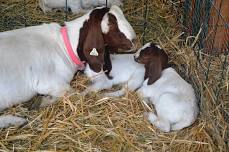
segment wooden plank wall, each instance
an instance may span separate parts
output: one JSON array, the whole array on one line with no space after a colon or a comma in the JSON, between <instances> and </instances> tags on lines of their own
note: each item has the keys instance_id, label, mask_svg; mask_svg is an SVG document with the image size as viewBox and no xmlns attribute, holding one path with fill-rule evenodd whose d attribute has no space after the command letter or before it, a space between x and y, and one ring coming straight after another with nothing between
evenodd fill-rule
<instances>
[{"instance_id":1,"label":"wooden plank wall","mask_svg":"<svg viewBox=\"0 0 229 152\"><path fill-rule=\"evenodd\" d=\"M203 41L202 43L204 47L204 52L206 53L217 54L223 52L228 51L229 39L229 0L211 0L213 3L212 7L211 5L210 15L207 23L206 21L205 23L207 14L208 13L206 8L205 8L207 4L207 0L202 1L192 0L191 3L191 8L189 12L189 18L187 22L186 21L188 30L187 28L189 34L197 34L196 28L204 27L201 25L207 24L206 33L204 34L206 37ZM196 9L198 3L200 4L201 2L201 6L200 10ZM197 15L197 17L195 13L199 13ZM220 13L222 15L219 15L219 11Z\"/></svg>"},{"instance_id":2,"label":"wooden plank wall","mask_svg":"<svg viewBox=\"0 0 229 152\"><path fill-rule=\"evenodd\" d=\"M215 0L214 2L214 6L212 6L211 11L211 16L209 22L209 27L208 36L212 42L214 44L209 44L208 43L207 48L214 50L213 51L221 52L228 51L229 39L229 0ZM218 14L217 10L221 10L220 11L221 16ZM226 26L226 22L228 25L228 26Z\"/></svg>"}]
</instances>

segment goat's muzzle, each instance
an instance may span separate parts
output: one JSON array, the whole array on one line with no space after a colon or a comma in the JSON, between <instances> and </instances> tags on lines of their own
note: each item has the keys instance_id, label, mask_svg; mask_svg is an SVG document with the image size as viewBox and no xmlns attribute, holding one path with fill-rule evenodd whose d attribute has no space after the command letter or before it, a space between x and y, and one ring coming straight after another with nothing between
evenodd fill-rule
<instances>
[{"instance_id":1,"label":"goat's muzzle","mask_svg":"<svg viewBox=\"0 0 229 152\"><path fill-rule=\"evenodd\" d=\"M137 62L139 62L138 57L134 56L134 60Z\"/></svg>"}]
</instances>

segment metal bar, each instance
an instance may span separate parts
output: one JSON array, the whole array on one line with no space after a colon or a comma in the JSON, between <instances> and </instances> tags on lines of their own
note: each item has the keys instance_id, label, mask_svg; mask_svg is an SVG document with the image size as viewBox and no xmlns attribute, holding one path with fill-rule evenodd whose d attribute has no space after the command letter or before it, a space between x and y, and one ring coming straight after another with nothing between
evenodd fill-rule
<instances>
[{"instance_id":1,"label":"metal bar","mask_svg":"<svg viewBox=\"0 0 229 152\"><path fill-rule=\"evenodd\" d=\"M195 6L193 14L193 16L192 21L193 19L192 25L192 29L191 33L192 31L191 35L197 35L198 31L199 33L200 27L200 19L199 15L200 17L201 5L201 1L197 0L195 2L195 3L194 7ZM197 57L198 60L200 60L200 52L198 52Z\"/></svg>"},{"instance_id":2,"label":"metal bar","mask_svg":"<svg viewBox=\"0 0 229 152\"><path fill-rule=\"evenodd\" d=\"M217 17L216 26L215 24L216 28L214 30L214 35L213 33L214 37L213 35L212 48L211 46L212 49L210 50L215 51L213 49L215 41L215 37L217 32L219 20L220 20L219 16L220 10L221 12L222 5L222 1L224 0L221 0L220 4L219 11L216 12L219 12L219 13L217 13Z\"/></svg>"},{"instance_id":3,"label":"metal bar","mask_svg":"<svg viewBox=\"0 0 229 152\"><path fill-rule=\"evenodd\" d=\"M190 7L189 7L191 4L191 0L185 0L184 7L184 13L183 24L186 28L188 26L188 22L187 24L188 21L188 17L190 12Z\"/></svg>"},{"instance_id":4,"label":"metal bar","mask_svg":"<svg viewBox=\"0 0 229 152\"><path fill-rule=\"evenodd\" d=\"M26 0L24 0L24 4L23 8L24 12L24 25L26 28L27 24L26 13Z\"/></svg>"},{"instance_id":5,"label":"metal bar","mask_svg":"<svg viewBox=\"0 0 229 152\"><path fill-rule=\"evenodd\" d=\"M66 0L65 3L65 21L69 20L68 19L68 0Z\"/></svg>"},{"instance_id":6,"label":"metal bar","mask_svg":"<svg viewBox=\"0 0 229 152\"><path fill-rule=\"evenodd\" d=\"M204 15L203 28L202 32L200 36L201 36L201 48L204 48L204 46L206 42L204 44L204 41L207 35L208 31L208 27L209 27L208 23L210 18L211 8L211 3L209 1L205 1L204 6L205 6L204 8L204 12L205 14Z\"/></svg>"},{"instance_id":7,"label":"metal bar","mask_svg":"<svg viewBox=\"0 0 229 152\"><path fill-rule=\"evenodd\" d=\"M203 31L201 35L201 38L202 40L206 38L208 31L208 24L210 16L211 8L212 4L208 1L205 1L205 8L204 8L206 15L205 13L203 27ZM205 74L205 83L207 83L208 79L208 74L209 76L210 68L212 63L213 55L212 57L211 55L210 60L207 67L207 72ZM202 46L204 49L204 45L202 42Z\"/></svg>"},{"instance_id":8,"label":"metal bar","mask_svg":"<svg viewBox=\"0 0 229 152\"><path fill-rule=\"evenodd\" d=\"M142 43L143 44L145 44L145 38L147 25L147 21L148 7L148 0L145 0L144 3L145 8L144 15L144 20L143 29L143 33L142 38L143 36Z\"/></svg>"}]
</instances>

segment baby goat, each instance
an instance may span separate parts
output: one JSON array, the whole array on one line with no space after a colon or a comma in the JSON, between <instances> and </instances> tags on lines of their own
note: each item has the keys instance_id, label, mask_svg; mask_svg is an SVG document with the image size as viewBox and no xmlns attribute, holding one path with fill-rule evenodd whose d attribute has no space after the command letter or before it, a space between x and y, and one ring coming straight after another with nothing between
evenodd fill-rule
<instances>
[{"instance_id":1,"label":"baby goat","mask_svg":"<svg viewBox=\"0 0 229 152\"><path fill-rule=\"evenodd\" d=\"M90 69L91 68L87 65L85 70L85 74L92 80L92 85L87 88L82 94L83 95L84 95L91 91L98 91L100 90L112 88L113 85L122 84L122 88L120 90L110 93L105 93L105 96L121 96L125 94L126 90L134 91L135 90L142 86L143 80L149 77L150 77L150 83L152 83L157 80L160 76L161 72L166 65L167 65L168 59L167 54L159 47L153 43L147 43L144 47L139 50L144 50L148 53L145 57L151 60L149 63L145 64L145 68L143 64L141 64L137 63L134 59L134 54L114 54L110 56L111 58L112 70L110 66L106 66L107 62L105 65L106 68L111 70L109 73L110 79L102 70L99 74ZM109 56L105 54L105 58L109 58Z\"/></svg>"},{"instance_id":2,"label":"baby goat","mask_svg":"<svg viewBox=\"0 0 229 152\"><path fill-rule=\"evenodd\" d=\"M148 120L158 128L163 131L168 132L171 130L179 130L192 124L195 120L197 118L198 112L197 100L195 96L194 90L191 85L181 78L179 74L172 68L167 68L162 71L161 77L157 80L158 77L160 73L162 68L159 68L160 65L151 63L154 65L148 70L155 74L152 76L146 72L146 79L144 82L142 87L137 91L139 95L142 95L144 99L148 100L150 102L154 105L156 110L157 116L153 112L147 113ZM140 63L145 64L145 67L150 66L151 62L155 62L148 56L151 52L145 49L140 49L140 51L136 53L135 57L136 61Z\"/></svg>"}]
</instances>

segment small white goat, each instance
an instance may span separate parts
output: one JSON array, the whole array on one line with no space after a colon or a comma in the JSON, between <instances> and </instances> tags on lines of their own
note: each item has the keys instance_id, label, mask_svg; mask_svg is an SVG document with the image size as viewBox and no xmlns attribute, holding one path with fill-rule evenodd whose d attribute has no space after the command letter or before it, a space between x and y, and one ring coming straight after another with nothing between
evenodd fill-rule
<instances>
[{"instance_id":1,"label":"small white goat","mask_svg":"<svg viewBox=\"0 0 229 152\"><path fill-rule=\"evenodd\" d=\"M105 47L110 45L116 48L126 49L126 48L130 49L135 46L132 42L136 35L133 29L125 18L121 9L117 6L113 6L110 8L100 7L93 10L81 17L69 22L65 22L66 26L62 27L56 23L46 24L19 29L0 33L0 111L12 106L29 100L36 94L48 95L48 98L44 97L41 104L44 106L55 102L58 98L63 96L65 92L71 90L70 82L77 71L81 69L81 64L77 64L74 59L78 58L79 60L87 62L94 71L99 72L103 68ZM10 125L22 125L26 120L12 115L8 116L0 116L0 128L8 127ZM72 48L70 54L68 48Z\"/></svg>"},{"instance_id":2,"label":"small white goat","mask_svg":"<svg viewBox=\"0 0 229 152\"><path fill-rule=\"evenodd\" d=\"M71 10L74 14L88 12L89 10L99 6L105 6L106 4L106 0L67 0L67 5ZM66 0L39 0L39 5L43 12L45 13L50 11L55 8L59 9L67 7L66 6ZM108 0L107 2L108 7L111 7L113 5L122 6L122 0Z\"/></svg>"},{"instance_id":3,"label":"small white goat","mask_svg":"<svg viewBox=\"0 0 229 152\"><path fill-rule=\"evenodd\" d=\"M198 112L197 100L195 96L194 90L191 85L181 78L177 72L172 68L167 68L162 71L161 77L157 80L150 76L144 81L143 86L136 92L140 95L145 99L153 104L156 110L157 116L151 112L147 114L148 120L158 128L164 132L168 132L171 130L179 130L192 124L197 118ZM147 65L147 60L151 60L147 56L147 50L140 50L135 57L138 62Z\"/></svg>"},{"instance_id":4,"label":"small white goat","mask_svg":"<svg viewBox=\"0 0 229 152\"><path fill-rule=\"evenodd\" d=\"M134 91L140 87L141 87L144 80L144 78L148 77L148 75L153 76L153 79L157 80L160 76L162 69L166 66L168 59L167 55L163 50L153 43L148 43L139 50L146 50L148 54L147 53L147 57L154 62L149 66L145 66L142 64L137 63L134 59L134 54L118 54L110 55L111 59L112 68L109 73L110 78L108 78L106 74L102 70L99 74L91 70L89 66L86 66L85 73L90 79L91 77L92 85L87 88L82 94L83 95L84 95L91 91L98 91L100 90L112 88L113 85L121 84L122 86L121 90L116 91L111 93L105 93L104 96L121 96L125 94L127 90L132 91ZM153 67L153 69L151 68L151 71L149 71L149 67ZM107 58L109 57L105 55L106 59Z\"/></svg>"},{"instance_id":5,"label":"small white goat","mask_svg":"<svg viewBox=\"0 0 229 152\"><path fill-rule=\"evenodd\" d=\"M121 84L122 85L122 89L115 92L109 93L105 93L104 96L120 96L124 95L127 90L133 91L140 87L142 84L144 80L144 76L145 70L144 66L134 61L134 54L117 54L109 56L111 57L112 69L109 74L110 79L102 70L99 74L91 70L89 66L87 64L84 72L86 76L90 78L92 82L92 85L87 88L82 94L83 95L84 95L92 91L100 91L100 90L112 88L113 85Z\"/></svg>"}]
</instances>

